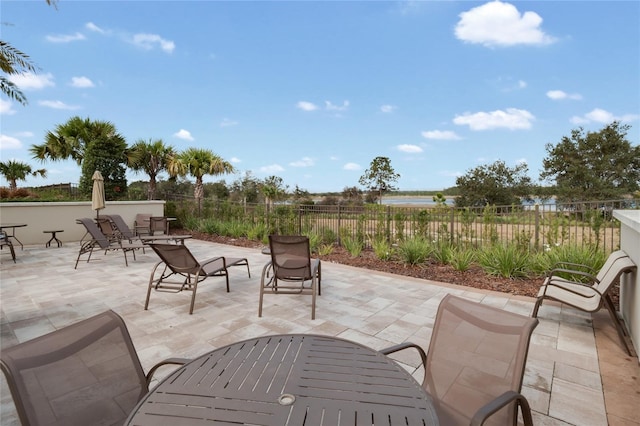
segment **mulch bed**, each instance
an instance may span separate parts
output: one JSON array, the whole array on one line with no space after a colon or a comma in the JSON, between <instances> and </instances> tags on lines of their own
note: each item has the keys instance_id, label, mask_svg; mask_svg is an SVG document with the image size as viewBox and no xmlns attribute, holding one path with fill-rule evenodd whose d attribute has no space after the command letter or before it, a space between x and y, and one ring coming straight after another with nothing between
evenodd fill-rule
<instances>
[{"instance_id":1,"label":"mulch bed","mask_svg":"<svg viewBox=\"0 0 640 426\"><path fill-rule=\"evenodd\" d=\"M354 258L342 247L336 247L330 255L319 256L321 260L367 269L400 275L488 290L492 290L505 293L532 297L536 296L543 279L539 277L524 279L512 279L487 275L480 267L475 266L464 272L455 270L453 267L432 262L418 265L410 265L396 261L387 261L378 259L372 250L363 250L360 256ZM191 232L194 238L223 244L254 248L261 248L265 245L260 242L243 238L234 238L195 232Z\"/></svg>"}]
</instances>

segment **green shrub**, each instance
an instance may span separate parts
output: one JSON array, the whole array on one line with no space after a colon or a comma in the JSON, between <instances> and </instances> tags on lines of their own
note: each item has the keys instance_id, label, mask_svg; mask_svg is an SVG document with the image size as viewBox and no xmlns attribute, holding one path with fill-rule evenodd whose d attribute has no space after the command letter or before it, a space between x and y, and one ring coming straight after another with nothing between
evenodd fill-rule
<instances>
[{"instance_id":1,"label":"green shrub","mask_svg":"<svg viewBox=\"0 0 640 426\"><path fill-rule=\"evenodd\" d=\"M335 247L331 244L327 244L323 243L324 244L320 244L318 248L318 254L321 256L328 255L332 253L334 248Z\"/></svg>"},{"instance_id":2,"label":"green shrub","mask_svg":"<svg viewBox=\"0 0 640 426\"><path fill-rule=\"evenodd\" d=\"M361 254L363 247L362 243L356 239L348 236L342 239L342 244L350 254L353 257L357 257Z\"/></svg>"},{"instance_id":3,"label":"green shrub","mask_svg":"<svg viewBox=\"0 0 640 426\"><path fill-rule=\"evenodd\" d=\"M435 245L431 254L432 257L440 263L447 264L451 263L451 260L454 253L454 247L449 241L445 240L439 240Z\"/></svg>"},{"instance_id":4,"label":"green shrub","mask_svg":"<svg viewBox=\"0 0 640 426\"><path fill-rule=\"evenodd\" d=\"M428 241L421 237L415 237L403 241L399 243L397 252L401 260L406 263L413 265L424 262L432 253L432 247Z\"/></svg>"},{"instance_id":5,"label":"green shrub","mask_svg":"<svg viewBox=\"0 0 640 426\"><path fill-rule=\"evenodd\" d=\"M393 257L394 249L390 243L383 239L377 239L372 242L372 247L375 254L378 259L383 260L389 260Z\"/></svg>"},{"instance_id":6,"label":"green shrub","mask_svg":"<svg viewBox=\"0 0 640 426\"><path fill-rule=\"evenodd\" d=\"M478 262L487 274L508 278L521 278L529 276L530 255L525 251L519 249L513 244L497 244L484 248L478 252Z\"/></svg>"},{"instance_id":7,"label":"green shrub","mask_svg":"<svg viewBox=\"0 0 640 426\"><path fill-rule=\"evenodd\" d=\"M551 271L559 262L567 262L586 266L594 271L598 271L604 264L608 255L602 251L590 246L565 245L567 246L558 246L548 247L542 252L538 253L532 257L531 266L531 270L538 275L545 275ZM564 275L565 278L583 281L585 278L581 276L574 276ZM575 267L568 266L564 266L565 269L575 269ZM589 270L581 269L585 272Z\"/></svg>"},{"instance_id":8,"label":"green shrub","mask_svg":"<svg viewBox=\"0 0 640 426\"><path fill-rule=\"evenodd\" d=\"M449 262L455 270L462 271L468 270L475 261L476 257L475 251L471 249L465 249L457 248L452 251L452 254Z\"/></svg>"}]
</instances>

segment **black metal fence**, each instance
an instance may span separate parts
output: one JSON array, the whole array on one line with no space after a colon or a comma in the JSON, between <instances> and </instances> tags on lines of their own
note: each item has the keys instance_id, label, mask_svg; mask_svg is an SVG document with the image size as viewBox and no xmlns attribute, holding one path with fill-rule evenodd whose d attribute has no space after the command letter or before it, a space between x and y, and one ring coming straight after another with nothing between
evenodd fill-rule
<instances>
[{"instance_id":1,"label":"black metal fence","mask_svg":"<svg viewBox=\"0 0 640 426\"><path fill-rule=\"evenodd\" d=\"M483 208L459 208L448 206L403 207L392 205L375 205L347 206L343 205L247 204L224 201L205 200L200 207L191 199L181 197L173 200L168 208L184 222L188 218L233 224L237 228L264 227L268 233L313 233L321 236L324 241L342 243L345 238L355 239L368 246L378 239L384 239L393 243L406 239L420 237L433 241L448 241L455 244L479 248L487 244L504 243L514 243L532 250L542 250L553 246L570 244L588 246L607 251L619 248L620 234L620 224L612 215L614 209L640 209L640 199L634 199L573 203L552 203L523 206L487 206Z\"/></svg>"}]
</instances>

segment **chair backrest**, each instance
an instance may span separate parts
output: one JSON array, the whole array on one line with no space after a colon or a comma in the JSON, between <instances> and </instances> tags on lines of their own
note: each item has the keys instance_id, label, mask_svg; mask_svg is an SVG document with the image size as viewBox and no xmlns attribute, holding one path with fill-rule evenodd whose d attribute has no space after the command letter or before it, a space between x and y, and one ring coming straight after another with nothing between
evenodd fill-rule
<instances>
[{"instance_id":1,"label":"chair backrest","mask_svg":"<svg viewBox=\"0 0 640 426\"><path fill-rule=\"evenodd\" d=\"M115 229L110 218L106 216L104 216L96 219L96 223L104 236L109 240L115 240L118 238L118 234Z\"/></svg>"},{"instance_id":2,"label":"chair backrest","mask_svg":"<svg viewBox=\"0 0 640 426\"><path fill-rule=\"evenodd\" d=\"M604 279L606 274L608 274L611 269L616 261L622 258L628 258L628 256L623 250L619 250L611 253L601 268L596 276L597 279L600 283Z\"/></svg>"},{"instance_id":3,"label":"chair backrest","mask_svg":"<svg viewBox=\"0 0 640 426\"><path fill-rule=\"evenodd\" d=\"M269 235L270 252L276 278L285 280L290 279L311 279L311 268L309 239L305 236L293 235Z\"/></svg>"},{"instance_id":4,"label":"chair backrest","mask_svg":"<svg viewBox=\"0 0 640 426\"><path fill-rule=\"evenodd\" d=\"M143 232L145 232L149 233L150 231L150 219L152 215L153 214L145 213L138 213L135 218L134 225L135 229L136 227L136 232L143 230Z\"/></svg>"},{"instance_id":5,"label":"chair backrest","mask_svg":"<svg viewBox=\"0 0 640 426\"><path fill-rule=\"evenodd\" d=\"M22 426L51 425L84 426L110 424L122 424L141 397L148 392L145 376L124 321L111 310L37 338L2 350L0 366L6 377Z\"/></svg>"},{"instance_id":6,"label":"chair backrest","mask_svg":"<svg viewBox=\"0 0 640 426\"><path fill-rule=\"evenodd\" d=\"M510 389L520 393L531 333L538 323L537 319L517 314L447 294L439 305L428 350L423 386L433 398L442 425L470 425L470 420L478 409ZM512 404L493 415L486 424L505 425L515 424L518 407Z\"/></svg>"},{"instance_id":7,"label":"chair backrest","mask_svg":"<svg viewBox=\"0 0 640 426\"><path fill-rule=\"evenodd\" d=\"M134 233L129 227L121 216L122 215L113 214L108 216L117 229L120 234L125 238L130 239L134 238Z\"/></svg>"},{"instance_id":8,"label":"chair backrest","mask_svg":"<svg viewBox=\"0 0 640 426\"><path fill-rule=\"evenodd\" d=\"M187 247L185 244L166 244L154 243L149 245L157 254L160 258L170 269L173 273L192 274L197 274L201 266L200 264Z\"/></svg>"},{"instance_id":9,"label":"chair backrest","mask_svg":"<svg viewBox=\"0 0 640 426\"><path fill-rule=\"evenodd\" d=\"M7 234L4 230L0 230L0 244L4 246L5 245L12 245L12 244Z\"/></svg>"},{"instance_id":10,"label":"chair backrest","mask_svg":"<svg viewBox=\"0 0 640 426\"><path fill-rule=\"evenodd\" d=\"M164 234L168 234L168 221L166 217L151 216L149 219L150 225L150 230L153 235L158 230Z\"/></svg>"},{"instance_id":11,"label":"chair backrest","mask_svg":"<svg viewBox=\"0 0 640 426\"><path fill-rule=\"evenodd\" d=\"M109 247L110 244L107 238L102 232L99 227L95 224L93 220L89 218L83 218L79 220L84 226L89 234L91 235L92 239L100 245L100 247L105 249Z\"/></svg>"},{"instance_id":12,"label":"chair backrest","mask_svg":"<svg viewBox=\"0 0 640 426\"><path fill-rule=\"evenodd\" d=\"M615 258L607 268L603 267L600 271L598 275L599 282L593 286L600 294L605 295L618 280L623 273L629 272L637 267L628 256Z\"/></svg>"}]
</instances>

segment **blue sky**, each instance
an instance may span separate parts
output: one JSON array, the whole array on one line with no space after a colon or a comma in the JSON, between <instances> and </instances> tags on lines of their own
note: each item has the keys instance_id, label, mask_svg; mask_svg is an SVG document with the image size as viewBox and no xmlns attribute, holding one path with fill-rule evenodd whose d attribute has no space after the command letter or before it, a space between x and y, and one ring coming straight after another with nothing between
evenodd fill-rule
<instances>
[{"instance_id":1,"label":"blue sky","mask_svg":"<svg viewBox=\"0 0 640 426\"><path fill-rule=\"evenodd\" d=\"M30 157L29 146L42 143L46 133L74 116L112 122L130 145L140 139L160 139L178 149L206 147L233 163L239 174L204 179L209 182L224 179L228 184L248 171L258 179L277 174L292 190L296 185L311 192L339 191L348 186L358 186L358 180L376 156L388 156L399 177L400 190L432 190L455 186L455 178L478 166L503 159L510 167L526 161L531 176L537 180L548 143L556 144L578 126L594 132L616 119L632 126L627 138L637 146L640 136L640 1L538 1L534 2L408 1L289 1L60 1L55 9L43 1L1 1L1 39L28 54L39 69L37 74L11 77L29 99L26 108L3 95L0 99L0 159L16 159L48 170L48 178L29 178L28 185L79 181L80 168L71 161L40 163ZM129 175L129 180L145 180L145 175Z\"/></svg>"}]
</instances>

